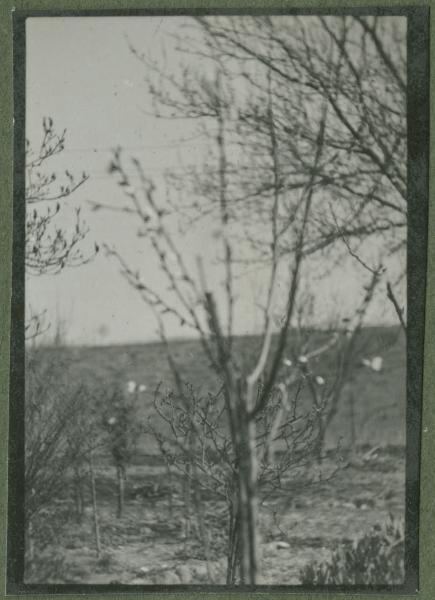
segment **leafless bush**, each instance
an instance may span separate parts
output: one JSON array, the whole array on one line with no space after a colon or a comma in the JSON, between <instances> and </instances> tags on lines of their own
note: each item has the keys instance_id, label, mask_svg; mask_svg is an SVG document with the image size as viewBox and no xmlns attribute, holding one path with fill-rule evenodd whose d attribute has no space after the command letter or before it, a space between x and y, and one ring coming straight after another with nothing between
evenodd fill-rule
<instances>
[{"instance_id":1,"label":"leafless bush","mask_svg":"<svg viewBox=\"0 0 435 600\"><path fill-rule=\"evenodd\" d=\"M157 389L154 398L154 407L159 419L152 414L149 419L149 428L169 469L179 473L187 489L184 498L187 513L186 520L191 518L193 508L208 564L210 560L211 533L207 515L205 498L220 499L225 507L224 514L227 525L226 543L227 569L227 584L234 584L240 580L240 524L238 478L241 460L234 450L230 430L232 425L228 420L222 390L216 395L210 394L205 396L197 393L191 384L183 383L181 396L175 392L162 393ZM318 415L323 409L321 400L316 406L302 407L300 401L301 391L310 377L304 369L299 368L297 377L288 388L283 382L274 389L268 402L256 416L256 437L254 441L254 451L258 461L256 486L260 505L271 497L284 496L295 493L295 476L306 486L313 484L317 476L312 468L320 432Z\"/></svg>"},{"instance_id":2,"label":"leafless bush","mask_svg":"<svg viewBox=\"0 0 435 600\"><path fill-rule=\"evenodd\" d=\"M25 440L25 515L26 537L28 550L27 557L31 561L34 554L34 541L41 543L34 532L45 530L43 526L38 526L38 521L48 522L44 515L48 512L57 513L61 502L68 502L68 497L65 493L72 483L76 505L77 517L81 517L84 507L84 488L90 477L91 489L95 486L92 460L94 452L102 446L102 432L98 419L98 414L92 401L97 396L84 382L72 383L68 373L68 363L53 350L46 348L28 351L26 369Z\"/></svg>"}]
</instances>

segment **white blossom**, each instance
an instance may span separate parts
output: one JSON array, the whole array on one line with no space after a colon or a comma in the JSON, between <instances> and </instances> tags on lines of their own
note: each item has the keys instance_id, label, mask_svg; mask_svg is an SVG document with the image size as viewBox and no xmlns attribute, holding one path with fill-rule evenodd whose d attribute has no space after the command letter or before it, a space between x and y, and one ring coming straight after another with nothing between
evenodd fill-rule
<instances>
[{"instance_id":1,"label":"white blossom","mask_svg":"<svg viewBox=\"0 0 435 600\"><path fill-rule=\"evenodd\" d=\"M373 358L371 362L371 367L374 371L378 372L382 370L383 362L383 358L379 356L377 356Z\"/></svg>"},{"instance_id":2,"label":"white blossom","mask_svg":"<svg viewBox=\"0 0 435 600\"><path fill-rule=\"evenodd\" d=\"M363 358L361 362L365 367L369 368L374 371L377 372L381 371L383 366L383 358L379 356L376 356L372 358Z\"/></svg>"},{"instance_id":3,"label":"white blossom","mask_svg":"<svg viewBox=\"0 0 435 600\"><path fill-rule=\"evenodd\" d=\"M128 393L134 393L136 392L137 386L136 382L131 380L132 381L128 381L127 385L127 389Z\"/></svg>"}]
</instances>

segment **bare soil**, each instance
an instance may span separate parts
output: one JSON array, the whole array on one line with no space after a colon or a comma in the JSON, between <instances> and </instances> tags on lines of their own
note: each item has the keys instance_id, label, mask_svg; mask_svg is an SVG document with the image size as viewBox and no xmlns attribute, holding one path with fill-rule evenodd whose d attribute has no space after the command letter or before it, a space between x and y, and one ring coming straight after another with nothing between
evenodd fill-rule
<instances>
[{"instance_id":1,"label":"bare soil","mask_svg":"<svg viewBox=\"0 0 435 600\"><path fill-rule=\"evenodd\" d=\"M225 583L225 543L226 529L225 504L210 498L203 500L205 522L210 536L210 556L208 562L193 517L190 539L185 538L183 503L179 493L169 492L163 469L157 466L149 467L134 466L129 470L124 516L116 519L115 473L106 467L98 469L97 485L102 551L98 558L95 547L91 504L88 500L81 522L77 522L71 500L67 497L57 503L40 525L36 565L26 576L27 582L101 584L115 583L151 585ZM363 448L329 481L274 497L262 505L260 519L261 545L261 569L260 584L299 584L300 569L308 564L328 559L333 551L346 541L364 535L376 524L384 523L390 514L401 519L404 514L405 466L403 448L387 447L369 455ZM45 549L40 543L45 536Z\"/></svg>"}]
</instances>

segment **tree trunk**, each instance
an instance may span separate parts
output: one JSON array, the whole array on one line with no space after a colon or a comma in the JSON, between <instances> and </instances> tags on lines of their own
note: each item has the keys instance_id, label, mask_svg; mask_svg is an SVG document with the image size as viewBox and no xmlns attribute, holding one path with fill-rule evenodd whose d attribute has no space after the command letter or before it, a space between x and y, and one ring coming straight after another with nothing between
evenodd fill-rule
<instances>
[{"instance_id":1,"label":"tree trunk","mask_svg":"<svg viewBox=\"0 0 435 600\"><path fill-rule=\"evenodd\" d=\"M350 446L351 454L354 454L356 449L356 436L355 423L354 400L353 392L349 392L349 410L350 432Z\"/></svg>"},{"instance_id":2,"label":"tree trunk","mask_svg":"<svg viewBox=\"0 0 435 600\"><path fill-rule=\"evenodd\" d=\"M229 509L229 513L227 557L227 562L226 585L235 585L240 557L240 533L238 509L236 509L237 503L237 498L236 501L232 503Z\"/></svg>"},{"instance_id":3,"label":"tree trunk","mask_svg":"<svg viewBox=\"0 0 435 600\"><path fill-rule=\"evenodd\" d=\"M83 497L81 487L81 482L77 481L76 480L75 487L75 499L76 515L76 519L77 523L81 523L83 515Z\"/></svg>"},{"instance_id":4,"label":"tree trunk","mask_svg":"<svg viewBox=\"0 0 435 600\"><path fill-rule=\"evenodd\" d=\"M90 451L89 458L89 471L91 488L92 502L94 529L95 543L97 556L99 559L101 552L101 547L99 525L99 520L97 500L95 480L95 474L94 469L93 456L92 451Z\"/></svg>"},{"instance_id":5,"label":"tree trunk","mask_svg":"<svg viewBox=\"0 0 435 600\"><path fill-rule=\"evenodd\" d=\"M82 475L79 467L75 467L74 486L74 495L76 511L76 519L79 524L82 520L84 509L83 483L82 479Z\"/></svg>"},{"instance_id":6,"label":"tree trunk","mask_svg":"<svg viewBox=\"0 0 435 600\"><path fill-rule=\"evenodd\" d=\"M117 485L117 518L120 519L123 514L124 503L125 481L125 468L121 465L116 465Z\"/></svg>"},{"instance_id":7,"label":"tree trunk","mask_svg":"<svg viewBox=\"0 0 435 600\"><path fill-rule=\"evenodd\" d=\"M169 464L168 463L166 464L167 470L167 477L169 490L168 507L168 516L171 522L174 516L173 498L174 490L173 475Z\"/></svg>"},{"instance_id":8,"label":"tree trunk","mask_svg":"<svg viewBox=\"0 0 435 600\"><path fill-rule=\"evenodd\" d=\"M257 480L257 461L255 445L255 422L245 417L240 422L240 437L238 483L239 521L240 551L240 579L242 584L255 585L258 571L258 517Z\"/></svg>"},{"instance_id":9,"label":"tree trunk","mask_svg":"<svg viewBox=\"0 0 435 600\"><path fill-rule=\"evenodd\" d=\"M320 464L322 460L324 449L326 430L327 425L321 413L318 418L318 425L319 429L316 447L316 454L317 462Z\"/></svg>"},{"instance_id":10,"label":"tree trunk","mask_svg":"<svg viewBox=\"0 0 435 600\"><path fill-rule=\"evenodd\" d=\"M186 471L187 469L187 475L183 484L184 498L184 529L186 543L190 537L191 531L191 465L187 463Z\"/></svg>"},{"instance_id":11,"label":"tree trunk","mask_svg":"<svg viewBox=\"0 0 435 600\"><path fill-rule=\"evenodd\" d=\"M204 520L204 504L202 503L200 491L197 479L198 475L195 471L193 479L193 494L195 509L201 542L202 543L206 560L206 566L208 578L210 583L214 583L214 579L211 567L211 563L210 544L208 532Z\"/></svg>"}]
</instances>

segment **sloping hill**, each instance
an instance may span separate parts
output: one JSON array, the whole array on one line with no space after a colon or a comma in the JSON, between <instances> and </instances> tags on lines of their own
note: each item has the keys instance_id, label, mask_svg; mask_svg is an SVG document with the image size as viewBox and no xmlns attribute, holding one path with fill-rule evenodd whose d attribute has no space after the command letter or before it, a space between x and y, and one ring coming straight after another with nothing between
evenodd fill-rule
<instances>
[{"instance_id":1,"label":"sloping hill","mask_svg":"<svg viewBox=\"0 0 435 600\"><path fill-rule=\"evenodd\" d=\"M340 408L330 428L326 442L330 445L335 445L339 439L348 442L354 429L357 444L384 445L405 445L406 385L406 352L404 336L397 327L373 327L363 330L359 342L359 359L354 366L352 380L342 394ZM168 365L164 346L160 342L139 345L84 347L42 348L38 350L49 360L55 356L61 356L68 368L68 377L90 383L90 389L100 385L109 386L115 382L125 387L130 380L146 385L146 391L139 394L140 412L144 418L150 413L154 391L160 382L167 390L173 386L172 374ZM208 362L200 343L195 340L173 340L171 344L171 351L185 380L204 393L217 391L219 383ZM240 363L249 366L254 360L262 341L256 336L238 337L234 343ZM329 352L313 363L312 368L328 382L333 378L333 355ZM361 365L360 357L370 357L377 355L383 357L383 369L378 373ZM313 331L307 333L311 347L317 347L329 339L327 332ZM294 332L289 332L289 355L296 336ZM143 441L142 452L150 451L149 442ZM282 371L279 377L285 377Z\"/></svg>"}]
</instances>

